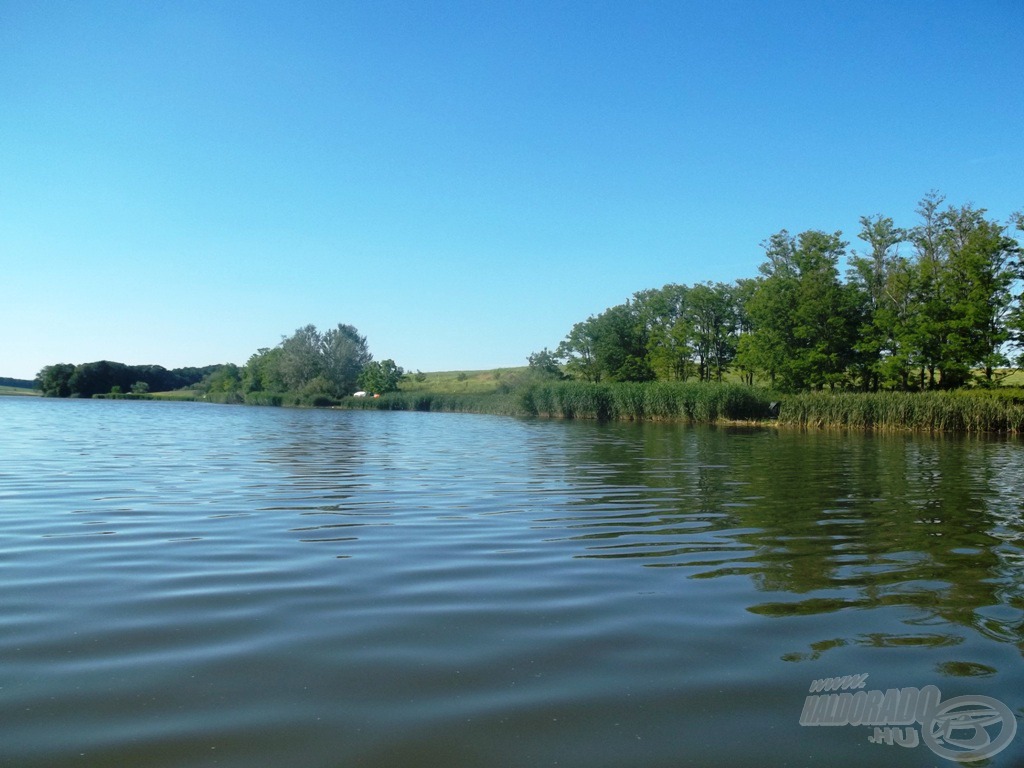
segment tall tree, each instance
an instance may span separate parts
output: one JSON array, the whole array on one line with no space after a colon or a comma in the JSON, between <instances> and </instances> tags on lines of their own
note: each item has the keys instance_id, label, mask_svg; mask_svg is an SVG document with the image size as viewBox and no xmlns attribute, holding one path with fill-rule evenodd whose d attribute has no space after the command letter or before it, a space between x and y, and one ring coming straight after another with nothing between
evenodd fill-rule
<instances>
[{"instance_id":1,"label":"tall tree","mask_svg":"<svg viewBox=\"0 0 1024 768\"><path fill-rule=\"evenodd\" d=\"M586 381L596 382L601 380L602 372L597 362L596 349L596 326L595 319L592 315L588 320L576 323L557 348L555 353L560 360L564 361L565 368L568 374Z\"/></svg>"},{"instance_id":2,"label":"tall tree","mask_svg":"<svg viewBox=\"0 0 1024 768\"><path fill-rule=\"evenodd\" d=\"M624 304L612 307L597 316L575 325L569 335L558 347L558 356L566 361L566 371L590 381L643 381L655 379L655 373L647 359L647 331L635 306L628 301Z\"/></svg>"},{"instance_id":3,"label":"tall tree","mask_svg":"<svg viewBox=\"0 0 1024 768\"><path fill-rule=\"evenodd\" d=\"M724 373L735 357L736 349L738 316L733 293L730 287L723 283L694 284L688 295L687 316L700 379L708 381L714 378L721 381Z\"/></svg>"},{"instance_id":4,"label":"tall tree","mask_svg":"<svg viewBox=\"0 0 1024 768\"><path fill-rule=\"evenodd\" d=\"M849 259L848 283L851 287L859 315L857 339L854 345L852 363L863 389L878 390L886 378L896 373L905 383L908 372L906 356L902 346L905 341L906 307L906 291L901 291L900 275L905 274L907 260L899 255L899 245L907 239L906 231L895 226L893 219L879 215L860 218L861 230L858 237L869 246L869 251L862 256L854 252Z\"/></svg>"},{"instance_id":5,"label":"tall tree","mask_svg":"<svg viewBox=\"0 0 1024 768\"><path fill-rule=\"evenodd\" d=\"M756 368L746 364L742 352L744 341L753 331L753 322L748 307L751 299L757 288L757 279L738 279L732 288L732 293L736 315L736 329L737 335L734 361L740 372L742 380L749 385L753 385Z\"/></svg>"},{"instance_id":6,"label":"tall tree","mask_svg":"<svg viewBox=\"0 0 1024 768\"><path fill-rule=\"evenodd\" d=\"M917 212L921 220L919 224L910 230L910 239L915 249L914 291L915 297L909 339L915 350L920 372L920 388L934 388L937 384L936 374L941 366L951 312L944 291L946 283L942 277L946 264L946 240L943 235L943 218L941 206L945 198L933 190L920 201Z\"/></svg>"},{"instance_id":7,"label":"tall tree","mask_svg":"<svg viewBox=\"0 0 1024 768\"><path fill-rule=\"evenodd\" d=\"M995 368L1008 365L1009 361L1003 347L1011 338L1010 320L1021 275L1018 243L1005 234L1005 227L997 222L985 219L985 210L966 206L956 209L951 207L945 214L948 257L946 272L946 294L951 311L942 371L943 385L954 386L964 382L973 367L982 367L985 384L993 384Z\"/></svg>"},{"instance_id":8,"label":"tall tree","mask_svg":"<svg viewBox=\"0 0 1024 768\"><path fill-rule=\"evenodd\" d=\"M647 362L659 380L687 380L693 368L691 339L692 333L687 314L688 298L691 289L687 285L669 284L661 288L637 292L634 296L633 305L647 338Z\"/></svg>"},{"instance_id":9,"label":"tall tree","mask_svg":"<svg viewBox=\"0 0 1024 768\"><path fill-rule=\"evenodd\" d=\"M764 373L773 387L781 382L784 387L790 385L789 365L796 342L794 338L791 312L795 299L797 272L794 261L795 241L786 230L782 230L761 243L766 259L759 267L760 276L748 284L749 294L745 308L750 322L750 331L741 338L739 345L739 362L746 368Z\"/></svg>"},{"instance_id":10,"label":"tall tree","mask_svg":"<svg viewBox=\"0 0 1024 768\"><path fill-rule=\"evenodd\" d=\"M753 330L745 336L740 347L743 364L763 370L773 383L790 390L834 386L842 380L849 357L855 330L852 295L839 283L837 265L847 246L838 232L831 234L819 231L805 231L795 238L784 230L765 240L766 261L761 265L762 278L754 287L747 306Z\"/></svg>"},{"instance_id":11,"label":"tall tree","mask_svg":"<svg viewBox=\"0 0 1024 768\"><path fill-rule=\"evenodd\" d=\"M395 364L394 360L388 359L381 362L371 361L365 365L358 377L357 383L363 390L375 394L382 394L399 390L398 386L404 375L404 370Z\"/></svg>"},{"instance_id":12,"label":"tall tree","mask_svg":"<svg viewBox=\"0 0 1024 768\"><path fill-rule=\"evenodd\" d=\"M72 393L70 382L75 370L76 366L72 364L61 364L48 365L39 371L36 378L37 385L45 397L69 397Z\"/></svg>"},{"instance_id":13,"label":"tall tree","mask_svg":"<svg viewBox=\"0 0 1024 768\"><path fill-rule=\"evenodd\" d=\"M242 372L242 386L244 392L263 392L282 393L287 391L287 385L282 368L282 361L283 349L278 346L273 348L261 348L249 358Z\"/></svg>"},{"instance_id":14,"label":"tall tree","mask_svg":"<svg viewBox=\"0 0 1024 768\"><path fill-rule=\"evenodd\" d=\"M941 208L944 197L930 192L917 208L922 221L910 233L916 250L915 277L915 315L911 336L916 345L920 362L920 387L954 388L968 382L972 369L981 366L986 383L993 383L995 368L1009 363L1003 346L1012 338L1013 319L1021 274L1018 242L1006 234L1006 227L985 217L986 211L969 206Z\"/></svg>"},{"instance_id":15,"label":"tall tree","mask_svg":"<svg viewBox=\"0 0 1024 768\"><path fill-rule=\"evenodd\" d=\"M323 338L315 326L310 324L296 330L292 336L283 338L281 345L281 373L287 388L292 391L299 391L324 372Z\"/></svg>"},{"instance_id":16,"label":"tall tree","mask_svg":"<svg viewBox=\"0 0 1024 768\"><path fill-rule=\"evenodd\" d=\"M366 338L360 335L353 325L340 324L323 334L321 347L323 356L322 373L329 383L336 397L352 394L358 386L358 379L363 370L373 359L368 350ZM395 361L390 361L393 367Z\"/></svg>"}]
</instances>

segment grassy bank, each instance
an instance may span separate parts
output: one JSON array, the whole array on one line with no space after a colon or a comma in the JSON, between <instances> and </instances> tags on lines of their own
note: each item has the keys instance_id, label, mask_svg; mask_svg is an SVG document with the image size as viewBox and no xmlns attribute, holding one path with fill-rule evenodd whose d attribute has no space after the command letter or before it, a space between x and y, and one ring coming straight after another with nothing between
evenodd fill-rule
<instances>
[{"instance_id":1,"label":"grassy bank","mask_svg":"<svg viewBox=\"0 0 1024 768\"><path fill-rule=\"evenodd\" d=\"M839 393L819 392L784 395L736 383L666 382L600 384L571 381L531 381L523 370L509 369L501 371L425 374L417 381L402 382L402 390L379 397L333 399L319 396L312 398L280 393L199 393L192 391L113 396L128 399L199 400L211 402L277 406L334 407L346 409L473 413L545 418L689 422L693 423L744 422L802 429L838 428L860 430L1024 434L1024 386L920 393Z\"/></svg>"},{"instance_id":2,"label":"grassy bank","mask_svg":"<svg viewBox=\"0 0 1024 768\"><path fill-rule=\"evenodd\" d=\"M838 393L820 392L780 395L769 390L732 383L668 382L601 384L563 381L527 384L503 392L500 388L487 393L396 392L377 398L346 398L338 407L360 409L462 412L575 419L671 421L710 423L721 421L748 422L806 429L839 428L863 430L1024 434L1024 388L1010 387L988 390L976 389L947 392L906 393L894 392L864 393Z\"/></svg>"},{"instance_id":3,"label":"grassy bank","mask_svg":"<svg viewBox=\"0 0 1024 768\"><path fill-rule=\"evenodd\" d=\"M447 395L488 394L508 390L521 384L528 375L527 367L487 370L470 370L423 373L419 372L407 374L405 379L401 383L400 388L403 393L425 393Z\"/></svg>"}]
</instances>

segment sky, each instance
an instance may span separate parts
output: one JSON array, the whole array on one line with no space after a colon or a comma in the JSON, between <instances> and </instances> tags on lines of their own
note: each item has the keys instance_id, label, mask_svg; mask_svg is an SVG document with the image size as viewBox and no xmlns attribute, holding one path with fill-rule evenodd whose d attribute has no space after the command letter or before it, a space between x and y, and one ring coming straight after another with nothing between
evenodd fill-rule
<instances>
[{"instance_id":1,"label":"sky","mask_svg":"<svg viewBox=\"0 0 1024 768\"><path fill-rule=\"evenodd\" d=\"M375 355L413 371L475 370L524 365L530 353L557 346L573 325L650 287L754 277L763 258L761 242L777 231L840 230L856 251L860 217L880 213L912 227L918 200L934 189L954 205L973 204L1001 221L1024 206L1024 4L1020 0L760 1L585 2L477 0L328 2L98 1L0 0L0 376L33 378L44 365L109 360L174 367L237 363L304 326L354 325Z\"/></svg>"}]
</instances>

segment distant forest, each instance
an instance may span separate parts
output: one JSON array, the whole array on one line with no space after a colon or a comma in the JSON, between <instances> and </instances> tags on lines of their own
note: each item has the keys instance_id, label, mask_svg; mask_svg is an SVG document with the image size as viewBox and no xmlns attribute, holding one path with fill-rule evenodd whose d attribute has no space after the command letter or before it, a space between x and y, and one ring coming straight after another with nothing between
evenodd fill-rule
<instances>
[{"instance_id":1,"label":"distant forest","mask_svg":"<svg viewBox=\"0 0 1024 768\"><path fill-rule=\"evenodd\" d=\"M169 370L157 365L133 366L118 362L100 361L78 365L57 364L44 367L37 376L36 384L45 397L90 397L109 394L138 396L187 388L201 393L208 399L223 402L246 402L261 404L329 405L362 389L373 395L396 390L405 371L390 360L374 361L365 340L352 325L340 325L324 332L311 325L298 329L275 347L259 349L244 366L226 364Z\"/></svg>"},{"instance_id":2,"label":"distant forest","mask_svg":"<svg viewBox=\"0 0 1024 768\"><path fill-rule=\"evenodd\" d=\"M944 206L944 198L933 191L920 200L916 225L904 229L883 215L860 218L862 250L849 251L841 232L806 231L794 236L784 229L761 243L766 256L757 277L726 283L673 284L638 292L630 300L576 324L554 351L546 349L530 356L531 367L587 381L722 380L725 375L791 392L826 389L919 391L996 384L1009 366L1019 366L1024 330L1021 288L1024 278L1021 245L1012 233L1024 231L1024 213L1014 213L1006 224L989 218L984 208ZM846 259L846 280L840 277L840 262Z\"/></svg>"},{"instance_id":3,"label":"distant forest","mask_svg":"<svg viewBox=\"0 0 1024 768\"><path fill-rule=\"evenodd\" d=\"M37 376L36 385L46 397L87 397L114 392L134 392L167 391L194 386L225 366L186 367L170 370L158 365L132 365L104 360L76 365L61 363L44 367Z\"/></svg>"},{"instance_id":4,"label":"distant forest","mask_svg":"<svg viewBox=\"0 0 1024 768\"><path fill-rule=\"evenodd\" d=\"M19 388L34 388L35 382L33 381L7 377L0 377L0 386Z\"/></svg>"}]
</instances>

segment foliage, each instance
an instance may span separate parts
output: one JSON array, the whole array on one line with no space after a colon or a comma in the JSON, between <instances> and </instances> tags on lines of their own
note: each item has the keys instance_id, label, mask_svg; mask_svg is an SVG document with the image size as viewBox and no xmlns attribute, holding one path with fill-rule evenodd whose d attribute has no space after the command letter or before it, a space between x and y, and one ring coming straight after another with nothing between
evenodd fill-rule
<instances>
[{"instance_id":1,"label":"foliage","mask_svg":"<svg viewBox=\"0 0 1024 768\"><path fill-rule=\"evenodd\" d=\"M984 208L944 206L944 198L933 191L918 206L919 223L906 229L882 214L861 217L859 237L867 251L848 253L842 234L809 229L794 236L784 229L763 241L765 259L757 277L726 283L672 284L635 293L631 299L574 325L554 353L567 376L582 382L718 380L726 381L730 373L751 386L757 379L789 393L810 390L929 390L998 385L1012 361L1024 364L1024 307L1021 302L1023 272L1020 243L1009 232L1024 232L1024 212L1014 213L1007 225L987 218ZM847 266L845 283L839 275L842 260Z\"/></svg>"},{"instance_id":2,"label":"foliage","mask_svg":"<svg viewBox=\"0 0 1024 768\"><path fill-rule=\"evenodd\" d=\"M539 352L533 353L528 357L528 369L531 375L537 378L546 379L562 379L564 375L555 353L554 353L546 347Z\"/></svg>"},{"instance_id":3,"label":"foliage","mask_svg":"<svg viewBox=\"0 0 1024 768\"><path fill-rule=\"evenodd\" d=\"M20 389L37 389L36 381L20 379L9 377L0 377L0 387Z\"/></svg>"},{"instance_id":4,"label":"foliage","mask_svg":"<svg viewBox=\"0 0 1024 768\"><path fill-rule=\"evenodd\" d=\"M46 366L37 374L36 385L46 397L90 397L111 392L116 386L123 392L129 392L136 384L145 383L151 391L167 391L192 386L222 366L209 366L202 368L182 368L169 370L157 365L128 365L104 360L77 365L65 363Z\"/></svg>"},{"instance_id":5,"label":"foliage","mask_svg":"<svg viewBox=\"0 0 1024 768\"><path fill-rule=\"evenodd\" d=\"M388 359L381 362L371 361L365 366L358 379L358 384L361 389L373 394L382 394L397 391L404 376L404 370L395 364L394 360Z\"/></svg>"},{"instance_id":6,"label":"foliage","mask_svg":"<svg viewBox=\"0 0 1024 768\"><path fill-rule=\"evenodd\" d=\"M282 401L292 401L304 404L330 404L354 392L359 386L359 377L372 361L365 338L351 325L340 325L322 333L312 324L297 329L291 336L283 337L280 344L273 348L261 348L250 358L239 374L239 380L235 388L247 397L256 393L274 393L282 396Z\"/></svg>"},{"instance_id":7,"label":"foliage","mask_svg":"<svg viewBox=\"0 0 1024 768\"><path fill-rule=\"evenodd\" d=\"M648 331L638 307L629 302L610 308L600 315L576 324L566 339L559 345L556 355L565 361L565 370L587 381L644 381L654 379L656 375L647 358Z\"/></svg>"}]
</instances>

